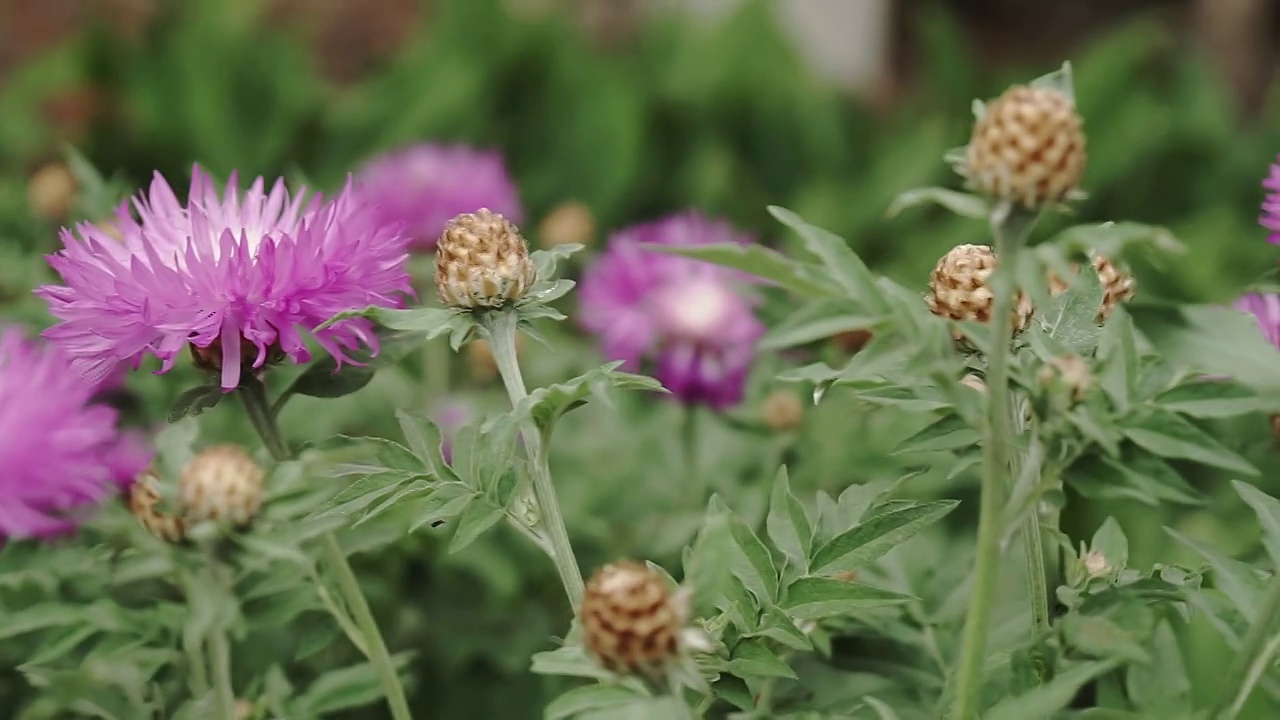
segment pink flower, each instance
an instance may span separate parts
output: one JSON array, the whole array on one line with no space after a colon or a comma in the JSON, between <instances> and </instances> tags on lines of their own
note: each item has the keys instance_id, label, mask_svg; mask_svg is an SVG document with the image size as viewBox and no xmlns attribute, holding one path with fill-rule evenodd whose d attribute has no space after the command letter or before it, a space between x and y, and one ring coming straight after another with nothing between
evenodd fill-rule
<instances>
[{"instance_id":1,"label":"pink flower","mask_svg":"<svg viewBox=\"0 0 1280 720\"><path fill-rule=\"evenodd\" d=\"M1280 295L1252 293L1242 296L1233 304L1236 309L1248 312L1255 316L1260 330L1269 342L1280 349Z\"/></svg>"},{"instance_id":2,"label":"pink flower","mask_svg":"<svg viewBox=\"0 0 1280 720\"><path fill-rule=\"evenodd\" d=\"M150 460L151 453L141 438L119 433L116 410L90 402L95 386L73 370L66 356L56 348L41 346L26 339L21 331L11 328L0 331L0 469L0 540L52 536L73 530L91 509L126 487Z\"/></svg>"},{"instance_id":3,"label":"pink flower","mask_svg":"<svg viewBox=\"0 0 1280 720\"><path fill-rule=\"evenodd\" d=\"M1280 162L1270 165L1269 176L1261 183L1267 191L1261 207L1262 211L1258 222L1269 231L1268 241L1273 244L1280 244Z\"/></svg>"},{"instance_id":4,"label":"pink flower","mask_svg":"<svg viewBox=\"0 0 1280 720\"><path fill-rule=\"evenodd\" d=\"M118 209L115 224L120 240L94 224L80 224L61 233L65 249L47 259L65 283L38 289L59 322L44 334L69 354L78 370L97 382L121 361L136 366L148 353L162 360L164 373L188 347L206 367L220 371L223 390L237 388L245 364L259 369L270 359L288 358L302 364L311 358L303 336L340 311L372 305L397 306L411 290L405 267L407 238L358 201L350 183L330 201L317 196L304 203L305 189L291 196L281 179L267 192L260 177L242 194L234 174L221 194L209 175L196 166L185 206L157 173L148 192L133 199L136 221L127 202ZM353 362L349 353L364 346L376 353L378 346L371 322L354 318L313 334L317 343L341 362Z\"/></svg>"}]
</instances>

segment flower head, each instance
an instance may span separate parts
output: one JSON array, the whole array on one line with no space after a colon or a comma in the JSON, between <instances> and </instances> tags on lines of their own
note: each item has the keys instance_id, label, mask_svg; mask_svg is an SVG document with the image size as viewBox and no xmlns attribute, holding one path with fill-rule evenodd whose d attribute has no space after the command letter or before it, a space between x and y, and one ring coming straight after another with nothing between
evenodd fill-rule
<instances>
[{"instance_id":1,"label":"flower head","mask_svg":"<svg viewBox=\"0 0 1280 720\"><path fill-rule=\"evenodd\" d=\"M90 402L95 386L73 370L69 361L57 348L45 347L26 339L20 329L0 329L0 469L0 540L47 537L73 530L86 510L122 490L149 461L149 452L133 437L118 432L116 410Z\"/></svg>"},{"instance_id":2,"label":"flower head","mask_svg":"<svg viewBox=\"0 0 1280 720\"><path fill-rule=\"evenodd\" d=\"M436 248L435 284L442 302L449 307L463 309L482 307L494 308L522 299L536 281L536 269L529 254L527 243L516 226L501 215L482 208L474 213L464 213L450 220Z\"/></svg>"},{"instance_id":3,"label":"flower head","mask_svg":"<svg viewBox=\"0 0 1280 720\"><path fill-rule=\"evenodd\" d=\"M1280 155L1278 161L1270 166L1268 177L1263 180L1262 184L1267 192L1261 207L1260 224L1269 231L1268 240L1271 244L1280 245Z\"/></svg>"},{"instance_id":4,"label":"flower head","mask_svg":"<svg viewBox=\"0 0 1280 720\"><path fill-rule=\"evenodd\" d=\"M117 210L118 240L93 223L62 230L63 250L48 259L65 284L39 288L58 321L45 335L63 348L86 375L99 378L122 360L136 365L147 353L163 360L162 372L168 370L188 346L201 364L220 371L223 390L237 387L243 366L260 368L270 359L288 358L301 364L311 358L303 336L340 311L371 305L395 306L411 289L405 268L407 238L358 201L350 183L330 201L316 195L304 202L305 191L290 195L281 179L268 191L260 177L242 194L233 175L222 193L203 169L195 167L187 204L181 204L168 183L157 173L148 192L132 200L139 219L134 219L126 203ZM376 353L378 345L369 321L353 318L313 334L317 342L340 361L353 361L348 353L365 346Z\"/></svg>"},{"instance_id":5,"label":"flower head","mask_svg":"<svg viewBox=\"0 0 1280 720\"><path fill-rule=\"evenodd\" d=\"M1280 349L1280 295L1270 294L1251 293L1243 296L1233 304L1236 309L1248 312L1255 316L1259 328L1269 342Z\"/></svg>"},{"instance_id":6,"label":"flower head","mask_svg":"<svg viewBox=\"0 0 1280 720\"><path fill-rule=\"evenodd\" d=\"M584 641L588 650L604 667L615 672L634 674L654 674L679 658L682 634L689 610L683 606L684 600L676 597L661 574L644 564L632 561L622 561L605 566L596 572L585 589L580 612Z\"/></svg>"},{"instance_id":7,"label":"flower head","mask_svg":"<svg viewBox=\"0 0 1280 720\"><path fill-rule=\"evenodd\" d=\"M1080 117L1071 98L1061 92L1047 88L1021 86L1010 89L986 106L983 116L976 122L967 152L966 173L974 186L989 196L1033 208L1065 200L1077 186L1083 174L1086 160L1085 141Z\"/></svg>"},{"instance_id":8,"label":"flower head","mask_svg":"<svg viewBox=\"0 0 1280 720\"><path fill-rule=\"evenodd\" d=\"M752 240L725 223L694 213L684 213L624 229L611 235L606 252L584 273L580 287L580 318L584 327L599 336L604 354L634 372L646 361L654 363L656 377L677 397L688 404L703 403L717 410L739 403L755 354L755 345L766 329L753 313L753 302L739 290L749 277L736 271L700 261L651 251L646 244L683 246L722 243L747 243Z\"/></svg>"},{"instance_id":9,"label":"flower head","mask_svg":"<svg viewBox=\"0 0 1280 720\"><path fill-rule=\"evenodd\" d=\"M486 207L518 224L523 221L521 203L499 152L481 150L459 145L420 144L386 153L371 160L356 174L358 182L384 221L402 225L417 249L432 250L450 218Z\"/></svg>"}]
</instances>

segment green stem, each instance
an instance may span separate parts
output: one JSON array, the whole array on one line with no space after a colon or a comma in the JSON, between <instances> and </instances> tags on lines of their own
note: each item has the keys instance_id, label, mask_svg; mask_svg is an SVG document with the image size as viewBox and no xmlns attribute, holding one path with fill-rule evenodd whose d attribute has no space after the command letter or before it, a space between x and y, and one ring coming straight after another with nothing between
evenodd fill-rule
<instances>
[{"instance_id":1,"label":"green stem","mask_svg":"<svg viewBox=\"0 0 1280 720\"><path fill-rule=\"evenodd\" d=\"M450 382L450 372L453 353L447 336L427 341L424 345L422 359L422 375L428 404L433 404L448 393Z\"/></svg>"},{"instance_id":2,"label":"green stem","mask_svg":"<svg viewBox=\"0 0 1280 720\"><path fill-rule=\"evenodd\" d=\"M236 720L236 699L232 685L231 670L231 654L228 639L224 629L211 634L210 641L210 652L217 700L221 716L227 720Z\"/></svg>"},{"instance_id":3,"label":"green stem","mask_svg":"<svg viewBox=\"0 0 1280 720\"><path fill-rule=\"evenodd\" d=\"M406 696L383 638L348 560L333 532L326 532L321 538L325 561L336 574L340 591L358 630L363 637L365 654L378 675L380 684L394 720L412 720ZM291 455L270 412L265 386L259 380L243 383L239 393L250 421L270 453L277 462L288 460Z\"/></svg>"},{"instance_id":4,"label":"green stem","mask_svg":"<svg viewBox=\"0 0 1280 720\"><path fill-rule=\"evenodd\" d=\"M1011 476L1011 429L1009 380L1010 340L1012 335L1018 253L1034 218L1006 207L1002 217L993 214L992 223L998 264L990 280L995 296L990 328L990 354L986 376L987 388L982 439L982 470L979 519L973 587L965 622L951 715L952 720L968 720L976 715L981 694L987 637L1000 562L1001 515Z\"/></svg>"},{"instance_id":5,"label":"green stem","mask_svg":"<svg viewBox=\"0 0 1280 720\"><path fill-rule=\"evenodd\" d=\"M522 437L529 460L534 494L539 507L539 513L551 546L551 558L555 564L574 613L578 611L584 590L583 579L572 547L549 469L548 449L538 428L528 419L522 426ZM518 318L513 310L496 311L489 322L484 325L496 363L513 407L518 406L528 395L516 355L516 338L518 327Z\"/></svg>"},{"instance_id":6,"label":"green stem","mask_svg":"<svg viewBox=\"0 0 1280 720\"><path fill-rule=\"evenodd\" d=\"M1036 502L1022 523L1021 529L1025 559L1033 628L1038 636L1047 633L1050 629L1049 586L1040 513ZM1011 477L1025 478L1030 482L1037 483L1040 475L1040 453L1029 452L1017 458L1016 469ZM1028 430L1021 402L1015 397L1010 407L1012 422L1019 436Z\"/></svg>"},{"instance_id":7,"label":"green stem","mask_svg":"<svg viewBox=\"0 0 1280 720\"><path fill-rule=\"evenodd\" d=\"M1280 621L1280 570L1273 575L1266 590L1256 616L1245 636L1224 684L1222 693L1210 712L1209 717L1231 719L1238 716L1260 678L1269 666L1280 647L1280 636L1276 632L1277 621Z\"/></svg>"}]
</instances>

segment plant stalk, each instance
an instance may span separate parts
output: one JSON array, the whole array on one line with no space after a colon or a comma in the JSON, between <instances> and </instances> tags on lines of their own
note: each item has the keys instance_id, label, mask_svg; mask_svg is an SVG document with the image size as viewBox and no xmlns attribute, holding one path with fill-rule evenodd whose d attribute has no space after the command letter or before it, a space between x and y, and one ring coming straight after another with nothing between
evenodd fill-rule
<instances>
[{"instance_id":1,"label":"plant stalk","mask_svg":"<svg viewBox=\"0 0 1280 720\"><path fill-rule=\"evenodd\" d=\"M540 431L531 420L526 420L521 427L523 442L529 459L534 493L543 525L551 545L551 554L574 613L578 612L584 591L584 582L571 544L549 468L548 451ZM513 407L517 407L528 395L516 355L516 337L518 329L518 318L513 310L496 311L490 322L483 325L488 335L495 361Z\"/></svg>"},{"instance_id":2,"label":"plant stalk","mask_svg":"<svg viewBox=\"0 0 1280 720\"><path fill-rule=\"evenodd\" d=\"M321 539L325 560L337 575L339 589L359 631L363 637L365 654L377 673L380 685L387 701L393 720L412 720L407 698L383 638L348 560L332 532L325 532ZM242 384L239 393L249 419L271 455L278 462L291 459L291 455L269 410L265 387L261 382L255 381Z\"/></svg>"},{"instance_id":3,"label":"plant stalk","mask_svg":"<svg viewBox=\"0 0 1280 720\"><path fill-rule=\"evenodd\" d=\"M1042 523L1037 501L1033 503L1031 510L1023 521L1021 529L1025 558L1031 614L1035 633L1040 636L1050 631L1049 582L1042 530ZM1038 483L1040 475L1040 453L1027 452L1016 457L1016 467L1010 477L1034 479L1034 483ZM1015 397L1010 407L1011 420L1019 436L1028 431L1021 402Z\"/></svg>"},{"instance_id":4,"label":"plant stalk","mask_svg":"<svg viewBox=\"0 0 1280 720\"><path fill-rule=\"evenodd\" d=\"M1280 619L1280 569L1272 577L1261 602L1258 613L1246 634L1229 672L1221 694L1209 714L1210 719L1232 719L1238 716L1254 688L1280 648L1280 635L1275 627Z\"/></svg>"},{"instance_id":5,"label":"plant stalk","mask_svg":"<svg viewBox=\"0 0 1280 720\"><path fill-rule=\"evenodd\" d=\"M231 654L228 639L225 630L220 630L211 634L210 641L210 647L211 663L214 675L214 683L220 716L226 720L236 720L236 701L231 676Z\"/></svg>"},{"instance_id":6,"label":"plant stalk","mask_svg":"<svg viewBox=\"0 0 1280 720\"><path fill-rule=\"evenodd\" d=\"M1007 207L992 216L992 226L998 263L990 281L995 296L993 314L990 320L990 354L986 376L987 387L982 438L982 469L979 519L973 587L965 622L951 715L952 720L969 720L976 715L981 695L986 646L1000 560L1001 518L1008 487L1011 483L1012 436L1009 383L1010 339L1012 335L1018 251L1024 242L1034 217Z\"/></svg>"}]
</instances>

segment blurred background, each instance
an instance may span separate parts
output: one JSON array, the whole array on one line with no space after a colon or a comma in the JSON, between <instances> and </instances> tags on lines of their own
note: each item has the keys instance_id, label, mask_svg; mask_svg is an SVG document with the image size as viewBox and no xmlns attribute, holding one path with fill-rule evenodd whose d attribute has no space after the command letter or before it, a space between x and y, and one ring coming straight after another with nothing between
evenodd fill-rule
<instances>
[{"instance_id":1,"label":"blurred background","mask_svg":"<svg viewBox=\"0 0 1280 720\"><path fill-rule=\"evenodd\" d=\"M611 229L692 206L723 217L771 242L783 234L764 207L779 204L847 238L873 269L921 286L937 257L955 244L986 241L984 225L923 208L889 220L884 211L898 192L924 185L959 186L941 155L968 140L971 103L1072 61L1089 144L1088 200L1054 224L1127 220L1167 226L1188 248L1184 256L1132 257L1143 298L1225 303L1276 267L1276 254L1256 222L1263 178L1280 149L1280 98L1275 80L1280 39L1280 8L1265 0L680 0L0 0L0 316L42 326L49 320L29 289L51 278L41 256L57 247L56 227L76 220L99 220L157 171L182 181L196 161L218 175L284 175L329 190L374 154L415 142L458 142L501 151L518 186L531 236L550 243L558 233L601 243ZM443 572L426 567L438 543L415 536L363 565L376 604L402 646L423 652L414 692L424 717L537 717L548 690L527 671L527 657L561 629L554 575L543 571L537 601L521 600L528 566L542 561L516 542L482 542ZM1239 557L1257 550L1257 528L1226 485L1207 475L1193 481L1213 502L1203 507L1154 509L1122 500L1077 502L1065 521L1084 537L1107 515L1121 516L1132 541L1131 564L1198 559L1173 546L1160 527L1172 524ZM601 540L589 556L593 564L635 547L636 537L610 538L601 499L567 499L575 533ZM1215 634L1193 627L1187 661L1208 695L1227 651ZM391 379L371 390L365 414L305 418L324 430L368 429L398 390ZM1277 464L1264 428L1248 428L1238 449L1274 472ZM829 431L808 441L831 465L843 457ZM533 369L536 380L563 380L565 360L547 360ZM184 387L176 380L147 396L154 410ZM65 158L69 146L108 177L105 181ZM22 692L19 679L0 670L0 696ZM600 443L583 442L582 454L600 451ZM871 458L885 464L890 443ZM1276 472L1263 488L1276 494Z\"/></svg>"}]
</instances>

